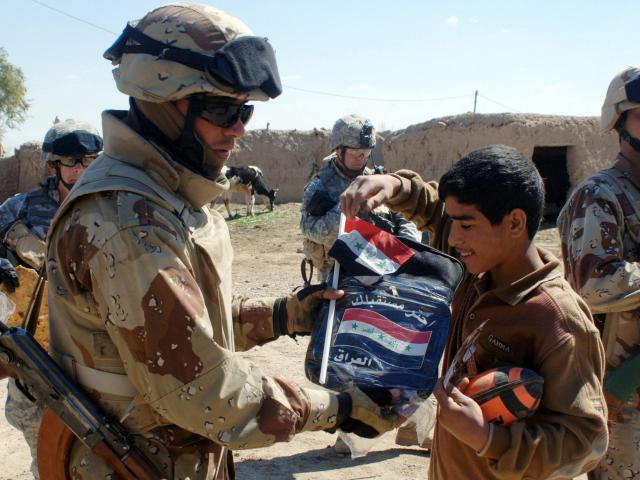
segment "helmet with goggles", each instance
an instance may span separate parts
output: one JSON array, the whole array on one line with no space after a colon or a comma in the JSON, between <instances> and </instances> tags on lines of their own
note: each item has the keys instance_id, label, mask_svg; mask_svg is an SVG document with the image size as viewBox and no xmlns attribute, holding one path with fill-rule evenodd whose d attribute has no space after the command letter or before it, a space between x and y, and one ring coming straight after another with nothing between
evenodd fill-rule
<instances>
[{"instance_id":1,"label":"helmet with goggles","mask_svg":"<svg viewBox=\"0 0 640 480\"><path fill-rule=\"evenodd\" d=\"M356 149L373 148L376 142L376 135L375 130L369 120L363 117L353 114L341 118L336 121L333 127L330 140L330 149L334 150L339 147L343 147Z\"/></svg>"},{"instance_id":2,"label":"helmet with goggles","mask_svg":"<svg viewBox=\"0 0 640 480\"><path fill-rule=\"evenodd\" d=\"M251 31L241 20L206 4L169 4L153 10L137 22L130 22L116 41L103 55L116 66L113 73L118 89L129 96L154 103L169 102L199 94L237 99L243 102L254 100L266 100L277 97L282 90L273 49L266 38L253 36Z\"/></svg>"},{"instance_id":3,"label":"helmet with goggles","mask_svg":"<svg viewBox=\"0 0 640 480\"><path fill-rule=\"evenodd\" d=\"M604 132L614 129L623 113L629 110L640 107L640 66L630 66L617 74L610 83L601 111L601 127Z\"/></svg>"},{"instance_id":4,"label":"helmet with goggles","mask_svg":"<svg viewBox=\"0 0 640 480\"><path fill-rule=\"evenodd\" d=\"M103 146L103 141L98 132L94 127L87 123L69 119L64 121L60 121L54 124L48 131L45 136L42 147L41 156L41 160L47 162L59 162L67 166L73 166L77 163L87 166L102 150Z\"/></svg>"}]
</instances>

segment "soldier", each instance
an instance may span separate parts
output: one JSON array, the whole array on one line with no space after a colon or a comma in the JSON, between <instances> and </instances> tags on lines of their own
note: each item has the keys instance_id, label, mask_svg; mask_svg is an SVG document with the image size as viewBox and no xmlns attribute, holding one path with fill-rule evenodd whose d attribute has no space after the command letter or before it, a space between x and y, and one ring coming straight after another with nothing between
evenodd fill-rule
<instances>
[{"instance_id":1,"label":"soldier","mask_svg":"<svg viewBox=\"0 0 640 480\"><path fill-rule=\"evenodd\" d=\"M231 449L257 448L288 440L300 432L339 428L370 436L392 429L399 422L357 389L341 395L327 390L303 388L288 380L270 377L235 351L263 344L282 335L310 332L313 309L324 298L338 298L344 292L327 289L310 294L264 299L231 298L231 267L233 253L224 217L204 206L230 186L221 172L254 109L246 101L271 99L282 93L274 53L266 39L255 36L242 21L208 5L170 4L152 10L137 23L130 23L105 56L115 64L114 77L120 91L130 96L129 111L106 111L103 115L105 150L74 188L52 223L48 246L49 309L52 356L112 416L121 420L139 448L166 478L223 479L234 478ZM107 478L115 472L76 440L68 453L68 469L74 478Z\"/></svg>"},{"instance_id":2,"label":"soldier","mask_svg":"<svg viewBox=\"0 0 640 480\"><path fill-rule=\"evenodd\" d=\"M0 206L0 237L3 241L0 245L0 280L9 291L14 291L19 285L19 277L13 265L21 265L39 270L44 262L45 248L45 239L51 222L60 204L88 166L102 149L102 139L92 125L72 120L55 123L46 134L41 150L41 161L46 162L51 176L41 182L40 188L13 196ZM27 398L18 388L14 380L9 379L5 415L10 424L22 432L31 450L32 458L36 458L37 434L43 410ZM37 479L38 475L35 461L30 468Z\"/></svg>"},{"instance_id":3,"label":"soldier","mask_svg":"<svg viewBox=\"0 0 640 480\"><path fill-rule=\"evenodd\" d=\"M307 258L318 270L318 278L322 281L326 280L335 262L326 254L337 238L340 214L339 198L342 193L358 175L372 175L374 171L366 166L376 142L376 132L370 121L358 115L348 115L337 120L333 126L330 142L331 155L323 159L324 165L305 187L301 210L302 214L300 226L304 237L303 249ZM373 213L361 211L362 218L393 234L420 242L421 236L414 224L405 220L401 213L388 211L384 206Z\"/></svg>"},{"instance_id":4,"label":"soldier","mask_svg":"<svg viewBox=\"0 0 640 480\"><path fill-rule=\"evenodd\" d=\"M599 322L606 355L605 389L609 408L610 445L605 457L590 475L591 479L640 479L640 408L638 367L625 373L625 366L638 359L640 352L640 247L638 234L640 230L640 66L631 66L617 74L610 83L602 108L601 127L604 132L615 130L619 138L619 152L612 167L598 172L583 182L574 192L558 217L565 274L572 286L584 299ZM617 395L616 385L625 384L632 395Z\"/></svg>"},{"instance_id":5,"label":"soldier","mask_svg":"<svg viewBox=\"0 0 640 480\"><path fill-rule=\"evenodd\" d=\"M370 175L375 172L366 166L376 143L376 132L369 119L356 115L348 115L337 120L332 129L330 144L331 154L323 160L324 165L305 187L301 209L302 213L300 226L304 236L303 247L307 261L317 268L319 281L326 281L334 265L334 261L327 253L337 238L340 215L340 196L358 175ZM360 217L395 235L419 242L422 236L414 224L404 219L402 214L381 206L374 213L363 211L359 213ZM398 431L396 442L401 445L420 445L414 423L403 427ZM350 448L339 438L334 447L338 453L348 453ZM421 445L429 448L432 440L428 435Z\"/></svg>"}]
</instances>

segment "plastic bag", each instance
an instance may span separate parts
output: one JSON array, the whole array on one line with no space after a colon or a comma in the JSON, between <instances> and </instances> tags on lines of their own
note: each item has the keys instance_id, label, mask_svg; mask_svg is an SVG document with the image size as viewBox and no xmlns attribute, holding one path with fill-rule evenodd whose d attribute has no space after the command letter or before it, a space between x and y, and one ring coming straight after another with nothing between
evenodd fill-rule
<instances>
[{"instance_id":1,"label":"plastic bag","mask_svg":"<svg viewBox=\"0 0 640 480\"><path fill-rule=\"evenodd\" d=\"M15 304L7 295L0 291L0 322L7 324L8 320L13 314L16 308Z\"/></svg>"}]
</instances>

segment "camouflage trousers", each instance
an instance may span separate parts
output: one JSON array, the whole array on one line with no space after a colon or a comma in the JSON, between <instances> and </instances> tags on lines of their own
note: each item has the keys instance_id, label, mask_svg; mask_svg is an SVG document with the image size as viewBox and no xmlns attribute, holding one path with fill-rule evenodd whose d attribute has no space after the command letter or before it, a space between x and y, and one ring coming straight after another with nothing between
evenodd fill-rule
<instances>
[{"instance_id":1,"label":"camouflage trousers","mask_svg":"<svg viewBox=\"0 0 640 480\"><path fill-rule=\"evenodd\" d=\"M609 423L609 446L605 455L598 465L589 475L589 480L640 480L640 410L638 410L639 400L637 393L632 400L626 404L622 411L619 421Z\"/></svg>"},{"instance_id":2,"label":"camouflage trousers","mask_svg":"<svg viewBox=\"0 0 640 480\"><path fill-rule=\"evenodd\" d=\"M21 431L30 449L32 458L31 469L34 478L39 479L39 475L37 467L37 442L39 427L44 411L44 409L39 405L30 401L18 388L14 380L10 378L7 384L7 398L5 406L5 415L9 424Z\"/></svg>"}]
</instances>

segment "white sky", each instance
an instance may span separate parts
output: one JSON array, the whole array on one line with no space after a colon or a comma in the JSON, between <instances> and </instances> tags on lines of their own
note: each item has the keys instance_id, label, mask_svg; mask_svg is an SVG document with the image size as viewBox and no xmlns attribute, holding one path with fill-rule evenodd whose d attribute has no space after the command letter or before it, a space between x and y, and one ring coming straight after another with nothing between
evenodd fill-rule
<instances>
[{"instance_id":1,"label":"white sky","mask_svg":"<svg viewBox=\"0 0 640 480\"><path fill-rule=\"evenodd\" d=\"M640 17L637 1L492 1L396 1L220 0L212 4L244 20L258 35L267 36L275 48L285 92L274 101L258 104L250 127L280 129L330 128L337 118L353 112L369 117L379 130L398 129L440 116L472 111L474 90L479 90L478 111L484 113L507 111L571 115L598 115L607 85L614 74L629 64L640 63L637 37ZM0 43L7 51L11 62L22 68L27 79L28 97L32 104L27 122L5 134L3 141L8 153L27 140L41 140L56 116L88 121L100 129L100 111L109 108L126 108L127 98L116 90L110 71L112 65L101 57L125 26L127 20L136 19L163 2L140 0L83 1L79 0L0 0L3 24ZM67 15L46 8L43 4L54 7Z\"/></svg>"}]
</instances>

